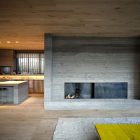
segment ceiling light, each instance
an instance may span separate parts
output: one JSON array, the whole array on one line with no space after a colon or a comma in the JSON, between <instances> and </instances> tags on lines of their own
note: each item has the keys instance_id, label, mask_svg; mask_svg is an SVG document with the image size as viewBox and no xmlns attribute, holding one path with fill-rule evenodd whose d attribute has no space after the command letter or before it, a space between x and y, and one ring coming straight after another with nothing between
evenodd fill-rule
<instances>
[{"instance_id":1,"label":"ceiling light","mask_svg":"<svg viewBox=\"0 0 140 140\"><path fill-rule=\"evenodd\" d=\"M20 43L18 42L20 41L15 41L16 44Z\"/></svg>"},{"instance_id":2,"label":"ceiling light","mask_svg":"<svg viewBox=\"0 0 140 140\"><path fill-rule=\"evenodd\" d=\"M8 42L8 44L12 42L10 41L6 41L7 44Z\"/></svg>"}]
</instances>

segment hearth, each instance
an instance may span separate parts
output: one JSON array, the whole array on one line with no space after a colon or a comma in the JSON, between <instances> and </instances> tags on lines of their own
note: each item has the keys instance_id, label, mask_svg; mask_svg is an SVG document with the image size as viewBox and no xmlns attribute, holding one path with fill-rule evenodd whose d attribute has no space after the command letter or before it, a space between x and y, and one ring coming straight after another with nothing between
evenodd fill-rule
<instances>
[{"instance_id":1,"label":"hearth","mask_svg":"<svg viewBox=\"0 0 140 140\"><path fill-rule=\"evenodd\" d=\"M103 83L65 83L65 99L95 99L93 98L98 99L126 99L127 97L127 83L125 82L112 82L108 83L107 82Z\"/></svg>"}]
</instances>

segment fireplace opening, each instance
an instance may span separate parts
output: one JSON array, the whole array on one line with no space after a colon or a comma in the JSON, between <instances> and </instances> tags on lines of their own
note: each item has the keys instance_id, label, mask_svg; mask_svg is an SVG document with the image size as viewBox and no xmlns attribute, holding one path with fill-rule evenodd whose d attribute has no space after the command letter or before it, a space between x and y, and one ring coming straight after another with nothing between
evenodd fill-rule
<instances>
[{"instance_id":1,"label":"fireplace opening","mask_svg":"<svg viewBox=\"0 0 140 140\"><path fill-rule=\"evenodd\" d=\"M94 84L95 83L65 83L65 98L68 99L88 99L93 98L94 94L94 88L93 90Z\"/></svg>"},{"instance_id":2,"label":"fireplace opening","mask_svg":"<svg viewBox=\"0 0 140 140\"><path fill-rule=\"evenodd\" d=\"M113 82L109 83L105 82L107 83L65 83L64 85L65 95L65 99L96 99L126 99L127 97L127 86L128 86L127 82Z\"/></svg>"}]
</instances>

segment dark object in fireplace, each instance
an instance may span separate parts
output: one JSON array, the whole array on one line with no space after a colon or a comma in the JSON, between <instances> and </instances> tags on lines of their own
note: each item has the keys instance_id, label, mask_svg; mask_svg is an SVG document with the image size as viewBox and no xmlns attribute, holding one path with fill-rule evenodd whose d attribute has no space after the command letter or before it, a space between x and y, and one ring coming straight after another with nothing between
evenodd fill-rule
<instances>
[{"instance_id":1,"label":"dark object in fireplace","mask_svg":"<svg viewBox=\"0 0 140 140\"><path fill-rule=\"evenodd\" d=\"M92 83L65 83L65 98L68 99L88 99L92 98L92 95L94 91L92 89Z\"/></svg>"},{"instance_id":2,"label":"dark object in fireplace","mask_svg":"<svg viewBox=\"0 0 140 140\"><path fill-rule=\"evenodd\" d=\"M80 96L80 84L78 83L66 83L65 86L65 98L68 99L78 99Z\"/></svg>"}]
</instances>

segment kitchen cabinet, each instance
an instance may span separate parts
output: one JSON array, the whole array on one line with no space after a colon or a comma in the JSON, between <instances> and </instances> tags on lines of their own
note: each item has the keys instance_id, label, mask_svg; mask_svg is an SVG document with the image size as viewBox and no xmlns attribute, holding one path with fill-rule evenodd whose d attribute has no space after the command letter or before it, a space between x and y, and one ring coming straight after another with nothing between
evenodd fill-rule
<instances>
[{"instance_id":1,"label":"kitchen cabinet","mask_svg":"<svg viewBox=\"0 0 140 140\"><path fill-rule=\"evenodd\" d=\"M32 93L35 94L43 94L44 92L44 80L28 80L29 88L29 93L32 94Z\"/></svg>"}]
</instances>

